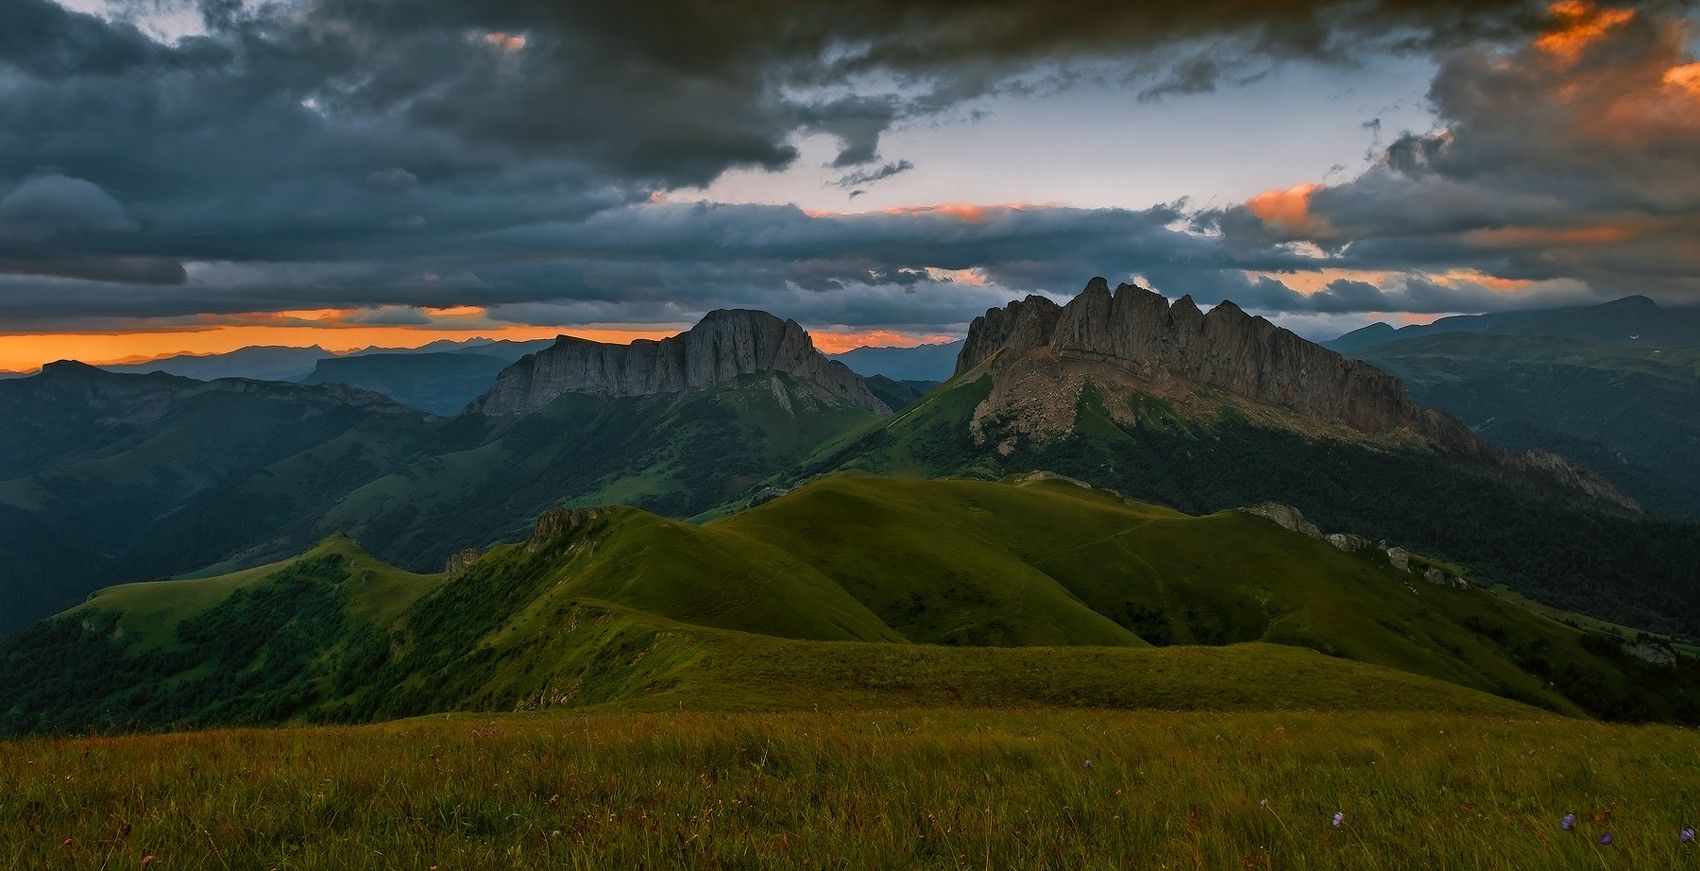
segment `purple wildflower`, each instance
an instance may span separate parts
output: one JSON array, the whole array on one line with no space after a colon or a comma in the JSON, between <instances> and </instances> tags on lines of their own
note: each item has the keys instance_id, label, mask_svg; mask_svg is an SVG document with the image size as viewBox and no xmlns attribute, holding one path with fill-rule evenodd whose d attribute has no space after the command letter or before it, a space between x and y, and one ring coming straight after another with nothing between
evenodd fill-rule
<instances>
[{"instance_id":1,"label":"purple wildflower","mask_svg":"<svg viewBox=\"0 0 1700 871\"><path fill-rule=\"evenodd\" d=\"M1685 844L1694 843L1696 832L1694 827L1690 826L1682 830L1680 837L1680 841Z\"/></svg>"},{"instance_id":2,"label":"purple wildflower","mask_svg":"<svg viewBox=\"0 0 1700 871\"><path fill-rule=\"evenodd\" d=\"M1575 824L1576 818L1574 814L1565 814L1561 820L1561 829L1567 832L1573 830Z\"/></svg>"},{"instance_id":3,"label":"purple wildflower","mask_svg":"<svg viewBox=\"0 0 1700 871\"><path fill-rule=\"evenodd\" d=\"M1613 843L1613 836L1611 832L1607 831L1599 838L1599 843L1603 845L1609 845Z\"/></svg>"},{"instance_id":4,"label":"purple wildflower","mask_svg":"<svg viewBox=\"0 0 1700 871\"><path fill-rule=\"evenodd\" d=\"M1332 826L1337 829L1343 827L1345 816L1344 812L1337 812L1333 815L1332 822Z\"/></svg>"}]
</instances>

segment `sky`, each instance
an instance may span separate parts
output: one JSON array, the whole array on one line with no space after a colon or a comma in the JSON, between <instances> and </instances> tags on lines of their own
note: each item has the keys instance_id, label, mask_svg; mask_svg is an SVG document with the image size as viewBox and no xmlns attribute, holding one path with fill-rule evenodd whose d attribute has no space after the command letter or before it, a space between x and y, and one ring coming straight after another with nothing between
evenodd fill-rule
<instances>
[{"instance_id":1,"label":"sky","mask_svg":"<svg viewBox=\"0 0 1700 871\"><path fill-rule=\"evenodd\" d=\"M1700 302L1700 21L1692 4L1439 0L1172 0L1072 3L1068 16L1037 0L755 0L562 3L538 0L9 0L0 4L0 369L26 370L65 357L101 362L269 344L349 349L481 336L530 339L565 332L613 341L675 333L714 308L760 308L803 323L824 349L950 340L986 309L1034 292L1065 300L1098 274L1210 305L1225 299L1315 339L1378 321L1423 322L1446 314L1583 304L1639 293L1673 306Z\"/></svg>"}]
</instances>

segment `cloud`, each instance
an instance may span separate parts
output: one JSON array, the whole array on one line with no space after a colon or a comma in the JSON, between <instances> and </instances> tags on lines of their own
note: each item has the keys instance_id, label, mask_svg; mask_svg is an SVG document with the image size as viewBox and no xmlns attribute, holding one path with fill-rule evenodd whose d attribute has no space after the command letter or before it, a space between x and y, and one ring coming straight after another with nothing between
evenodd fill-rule
<instances>
[{"instance_id":1,"label":"cloud","mask_svg":"<svg viewBox=\"0 0 1700 871\"><path fill-rule=\"evenodd\" d=\"M1332 185L1307 184L1261 194L1240 206L1203 216L1201 224L1248 248L1303 242L1320 247L1329 267L1442 271L1468 267L1500 281L1579 283L1601 297L1641 292L1671 301L1700 301L1700 65L1689 50L1694 35L1687 20L1666 14L1566 0L1553 6L1545 30L1517 48L1473 46L1450 53L1441 65L1429 95L1442 125L1435 132L1404 134L1385 149L1375 166L1358 178ZM1444 293L1430 288L1412 295L1409 305ZM1495 297L1457 299L1472 308Z\"/></svg>"},{"instance_id":2,"label":"cloud","mask_svg":"<svg viewBox=\"0 0 1700 871\"><path fill-rule=\"evenodd\" d=\"M649 4L641 16L603 4L521 0L301 0L285 3L202 2L200 28L167 42L128 22L70 12L49 0L0 2L0 320L19 330L128 319L178 320L326 307L372 309L376 318L411 318L401 307L484 306L497 321L679 322L717 305L759 305L814 322L870 327L955 324L1017 292L1074 293L1086 275L1149 276L1167 293L1241 294L1273 311L1340 312L1374 304L1497 304L1498 299L1425 278L1467 268L1535 283L1619 275L1686 288L1696 275L1680 246L1696 172L1679 27L1648 11L1598 29L1514 0L1086 3L1065 16L1034 0L917 4L886 0ZM853 215L807 214L790 207L647 203L652 191L704 185L732 168L781 169L797 161L800 136L832 136L844 188L857 190L912 167L880 150L892 128L958 110L981 97L1089 75L1121 76L1156 95L1200 92L1258 71L1225 56L1272 64L1298 58L1347 64L1371 51L1446 51L1432 97L1449 129L1398 139L1370 175L1201 216L1180 205L1100 211L1031 205L947 204ZM1401 281L1298 292L1294 276L1333 267L1400 271ZM1581 34L1543 49L1541 31Z\"/></svg>"},{"instance_id":3,"label":"cloud","mask_svg":"<svg viewBox=\"0 0 1700 871\"><path fill-rule=\"evenodd\" d=\"M914 164L907 160L897 160L875 168L847 173L833 183L840 188L855 188L880 181L910 170L914 168ZM852 190L851 195L853 197L864 192L860 190Z\"/></svg>"},{"instance_id":4,"label":"cloud","mask_svg":"<svg viewBox=\"0 0 1700 871\"><path fill-rule=\"evenodd\" d=\"M0 197L0 238L36 244L63 237L87 233L132 233L139 229L137 224L125 214L123 206L100 186L86 180L58 175L48 175L28 179Z\"/></svg>"}]
</instances>

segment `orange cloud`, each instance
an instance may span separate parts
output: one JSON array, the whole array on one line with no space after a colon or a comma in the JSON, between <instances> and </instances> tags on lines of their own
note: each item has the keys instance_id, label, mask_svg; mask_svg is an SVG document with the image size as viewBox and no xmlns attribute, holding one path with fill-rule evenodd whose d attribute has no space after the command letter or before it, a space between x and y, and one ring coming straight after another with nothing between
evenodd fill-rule
<instances>
[{"instance_id":1,"label":"orange cloud","mask_svg":"<svg viewBox=\"0 0 1700 871\"><path fill-rule=\"evenodd\" d=\"M1666 71L1662 78L1664 84L1684 92L1696 99L1700 99L1700 63L1692 63L1674 67Z\"/></svg>"},{"instance_id":2,"label":"orange cloud","mask_svg":"<svg viewBox=\"0 0 1700 871\"><path fill-rule=\"evenodd\" d=\"M1324 290L1329 283L1342 279L1380 285L1395 273L1388 271L1327 268L1287 274L1267 273L1248 273L1248 277L1266 276L1278 279L1295 291L1308 295Z\"/></svg>"},{"instance_id":3,"label":"orange cloud","mask_svg":"<svg viewBox=\"0 0 1700 871\"><path fill-rule=\"evenodd\" d=\"M483 39L486 45L511 54L521 50L528 44L525 36L517 34L511 34L499 31L493 31L484 34Z\"/></svg>"},{"instance_id":4,"label":"orange cloud","mask_svg":"<svg viewBox=\"0 0 1700 871\"><path fill-rule=\"evenodd\" d=\"M1430 274L1426 277L1435 283L1448 286L1454 286L1460 284L1474 284L1497 291L1509 293L1528 289L1537 283L1532 280L1503 278L1472 269L1455 269L1443 272Z\"/></svg>"},{"instance_id":5,"label":"orange cloud","mask_svg":"<svg viewBox=\"0 0 1700 871\"><path fill-rule=\"evenodd\" d=\"M1633 20L1636 14L1633 10L1601 7L1587 0L1563 0L1549 5L1549 12L1555 20L1555 25L1535 39L1536 49L1565 62L1575 62L1587 47L1603 39L1615 29Z\"/></svg>"},{"instance_id":6,"label":"orange cloud","mask_svg":"<svg viewBox=\"0 0 1700 871\"><path fill-rule=\"evenodd\" d=\"M805 215L814 218L837 217L854 217L860 215L875 214L897 216L926 216L935 215L951 218L968 223L977 223L1003 212L1060 206L1060 203L1007 202L991 204L957 203L944 203L925 205L885 207L871 212L848 212L814 209L803 209Z\"/></svg>"},{"instance_id":7,"label":"orange cloud","mask_svg":"<svg viewBox=\"0 0 1700 871\"><path fill-rule=\"evenodd\" d=\"M1315 235L1324 233L1328 229L1325 221L1310 213L1310 199L1323 185L1306 182L1288 188L1268 190L1254 196L1245 203L1245 207L1270 227L1291 232Z\"/></svg>"}]
</instances>

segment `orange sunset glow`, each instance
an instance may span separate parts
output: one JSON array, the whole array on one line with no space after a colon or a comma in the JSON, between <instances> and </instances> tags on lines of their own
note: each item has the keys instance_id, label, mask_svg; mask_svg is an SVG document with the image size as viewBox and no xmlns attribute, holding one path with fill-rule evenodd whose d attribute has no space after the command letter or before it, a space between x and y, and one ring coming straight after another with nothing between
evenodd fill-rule
<instances>
[{"instance_id":1,"label":"orange sunset glow","mask_svg":"<svg viewBox=\"0 0 1700 871\"><path fill-rule=\"evenodd\" d=\"M519 341L547 338L565 334L600 342L624 344L639 339L661 339L678 333L683 327L504 326L457 329L399 326L298 326L232 325L193 330L171 330L112 333L68 333L0 335L0 371L29 372L55 360L72 359L96 365L141 362L181 354L203 355L223 353L251 346L321 347L336 354L371 347L413 348L439 340L463 341L476 338ZM816 347L827 353L838 353L864 346L908 347L952 341L951 334L874 330L811 330Z\"/></svg>"},{"instance_id":2,"label":"orange sunset glow","mask_svg":"<svg viewBox=\"0 0 1700 871\"><path fill-rule=\"evenodd\" d=\"M1556 20L1556 26L1536 39L1535 46L1542 51L1566 61L1575 61L1588 46L1604 37L1613 29L1634 19L1636 13L1630 9L1604 8L1585 0L1562 0L1549 6L1549 11Z\"/></svg>"}]
</instances>

